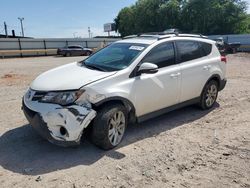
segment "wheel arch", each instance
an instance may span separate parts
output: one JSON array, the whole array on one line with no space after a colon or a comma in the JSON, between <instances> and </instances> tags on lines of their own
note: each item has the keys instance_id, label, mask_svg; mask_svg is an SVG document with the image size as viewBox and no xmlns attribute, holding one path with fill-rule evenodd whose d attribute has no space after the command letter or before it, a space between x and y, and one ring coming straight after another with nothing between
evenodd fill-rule
<instances>
[{"instance_id":1,"label":"wheel arch","mask_svg":"<svg viewBox=\"0 0 250 188\"><path fill-rule=\"evenodd\" d=\"M210 81L213 80L214 80L218 83L218 87L220 87L221 78L219 74L215 74L211 76L208 80L206 84Z\"/></svg>"},{"instance_id":2,"label":"wheel arch","mask_svg":"<svg viewBox=\"0 0 250 188\"><path fill-rule=\"evenodd\" d=\"M132 102L129 100L123 97L116 96L114 97L105 98L105 99L94 104L93 105L94 110L96 110L98 112L99 109L104 107L105 105L114 104L119 104L124 105L128 112L129 123L135 123L137 120L136 115L136 111L134 106Z\"/></svg>"},{"instance_id":3,"label":"wheel arch","mask_svg":"<svg viewBox=\"0 0 250 188\"><path fill-rule=\"evenodd\" d=\"M211 80L215 80L217 82L218 86L219 89L221 85L221 78L219 74L213 74L207 81L203 87L203 88L200 95L201 95L205 87Z\"/></svg>"}]
</instances>

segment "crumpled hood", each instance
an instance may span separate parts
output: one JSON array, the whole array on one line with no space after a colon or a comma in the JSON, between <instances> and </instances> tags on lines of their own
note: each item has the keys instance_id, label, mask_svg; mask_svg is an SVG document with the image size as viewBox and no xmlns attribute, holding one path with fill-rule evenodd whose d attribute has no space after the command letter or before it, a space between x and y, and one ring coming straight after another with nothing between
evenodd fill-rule
<instances>
[{"instance_id":1,"label":"crumpled hood","mask_svg":"<svg viewBox=\"0 0 250 188\"><path fill-rule=\"evenodd\" d=\"M103 72L96 70L92 70L87 68L83 66L79 66L77 62L61 66L57 68L52 69L42 74L35 79L32 83L30 87L34 90L41 91L52 91L67 90L71 90L78 89L83 86L90 83L101 79L115 74L117 72Z\"/></svg>"}]
</instances>

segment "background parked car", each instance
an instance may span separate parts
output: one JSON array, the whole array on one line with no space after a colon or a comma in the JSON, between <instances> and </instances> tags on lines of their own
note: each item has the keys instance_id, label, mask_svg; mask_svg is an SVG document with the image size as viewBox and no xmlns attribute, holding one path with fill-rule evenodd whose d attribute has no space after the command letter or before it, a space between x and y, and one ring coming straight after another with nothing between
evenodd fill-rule
<instances>
[{"instance_id":1,"label":"background parked car","mask_svg":"<svg viewBox=\"0 0 250 188\"><path fill-rule=\"evenodd\" d=\"M233 54L237 52L241 45L239 42L229 43L225 41L224 40L221 36L220 38L215 39L216 43L216 45L218 48L220 52L220 53L224 54L231 53Z\"/></svg>"},{"instance_id":2,"label":"background parked car","mask_svg":"<svg viewBox=\"0 0 250 188\"><path fill-rule=\"evenodd\" d=\"M78 45L70 45L72 46L68 46L63 48L59 48L57 51L57 55L70 56L79 56L83 55L88 56L92 54L93 52L93 50L89 48L83 48L82 46Z\"/></svg>"}]
</instances>

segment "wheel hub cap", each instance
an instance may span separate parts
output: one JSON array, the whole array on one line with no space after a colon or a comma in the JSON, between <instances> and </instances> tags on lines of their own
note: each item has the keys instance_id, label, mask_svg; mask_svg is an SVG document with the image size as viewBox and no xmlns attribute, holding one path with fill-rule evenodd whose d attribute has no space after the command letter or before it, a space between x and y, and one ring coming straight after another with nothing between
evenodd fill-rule
<instances>
[{"instance_id":1,"label":"wheel hub cap","mask_svg":"<svg viewBox=\"0 0 250 188\"><path fill-rule=\"evenodd\" d=\"M115 146L119 144L124 134L125 128L125 116L123 112L122 111L118 111L110 118L109 123L109 134L108 136L111 144Z\"/></svg>"},{"instance_id":2,"label":"wheel hub cap","mask_svg":"<svg viewBox=\"0 0 250 188\"><path fill-rule=\"evenodd\" d=\"M213 105L216 99L217 95L217 87L215 85L211 85L208 89L206 95L206 105L209 107Z\"/></svg>"}]
</instances>

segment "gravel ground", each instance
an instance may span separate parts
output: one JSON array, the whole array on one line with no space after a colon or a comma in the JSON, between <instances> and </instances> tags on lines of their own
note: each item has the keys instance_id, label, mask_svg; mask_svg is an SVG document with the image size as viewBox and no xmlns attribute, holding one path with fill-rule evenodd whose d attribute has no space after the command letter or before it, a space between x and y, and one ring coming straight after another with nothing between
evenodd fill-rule
<instances>
[{"instance_id":1,"label":"gravel ground","mask_svg":"<svg viewBox=\"0 0 250 188\"><path fill-rule=\"evenodd\" d=\"M228 83L226 87L219 95L217 105L211 111L202 111L193 106L180 109L138 125L128 127L126 138L118 148L110 151L102 151L86 140L79 148L63 148L52 145L38 136L28 124L21 110L21 99L29 84L37 75L51 68L77 60L83 57L71 57L67 58L55 57L46 57L15 59L0 59L0 99L0 187L68 187L144 187L246 187L250 188L250 63L250 54L239 53L235 55L228 55L228 69L227 73Z\"/></svg>"}]
</instances>

